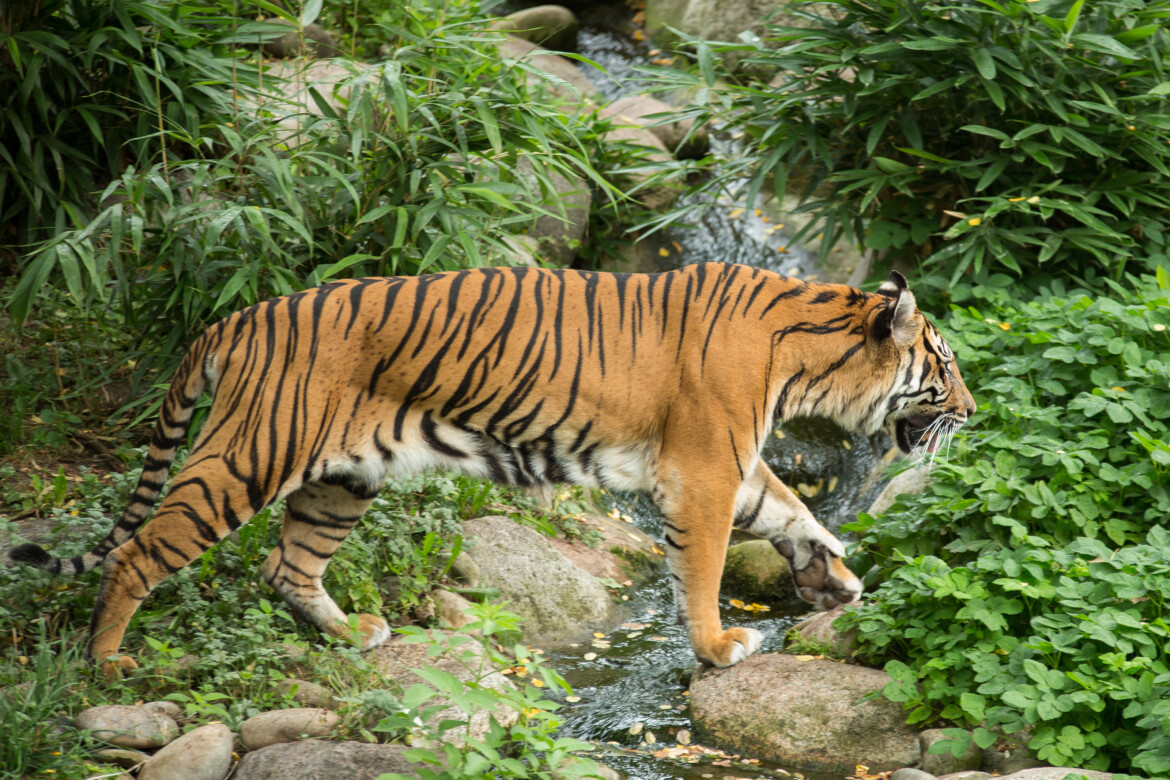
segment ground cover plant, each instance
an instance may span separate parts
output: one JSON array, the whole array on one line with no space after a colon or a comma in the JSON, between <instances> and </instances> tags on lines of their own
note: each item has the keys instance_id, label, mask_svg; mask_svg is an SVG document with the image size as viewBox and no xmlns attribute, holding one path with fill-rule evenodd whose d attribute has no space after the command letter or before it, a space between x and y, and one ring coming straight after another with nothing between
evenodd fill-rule
<instances>
[{"instance_id":1,"label":"ground cover plant","mask_svg":"<svg viewBox=\"0 0 1170 780\"><path fill-rule=\"evenodd\" d=\"M1161 271L1105 294L955 309L942 325L979 405L980 423L958 440L950 458L935 465L933 485L921 496L906 496L880 519L863 515L851 528L860 535L855 559L871 584L880 583L864 607L839 622L858 627L865 653L884 662L893 679L885 694L907 704L911 723L941 721L976 727L976 740L986 747L998 733L1013 734L1051 764L1165 776L1170 770L1170 673L1165 602L1170 593L1170 535L1164 525L1170 502L1170 274Z\"/></svg>"},{"instance_id":2,"label":"ground cover plant","mask_svg":"<svg viewBox=\"0 0 1170 780\"><path fill-rule=\"evenodd\" d=\"M1170 47L1170 3L1141 0L977 0L839 0L789 3L782 9L799 27L772 26L763 36L726 44L695 41L685 47L697 63L689 73L655 70L663 89L686 87L695 94L689 116L717 121L740 140L728 150L726 167L702 187L737 186L749 176L745 194L799 192L815 217L803 234L826 233L825 252L841 237L867 248L915 259L922 271L915 289L947 290L958 301L995 284L1037 286L1059 277L1098 287L1101 277L1120 279L1163 252L1166 208L1170 206L1169 77L1163 64ZM737 54L740 71L728 73L719 56ZM686 210L660 216L654 224L666 224L686 216Z\"/></svg>"}]
</instances>

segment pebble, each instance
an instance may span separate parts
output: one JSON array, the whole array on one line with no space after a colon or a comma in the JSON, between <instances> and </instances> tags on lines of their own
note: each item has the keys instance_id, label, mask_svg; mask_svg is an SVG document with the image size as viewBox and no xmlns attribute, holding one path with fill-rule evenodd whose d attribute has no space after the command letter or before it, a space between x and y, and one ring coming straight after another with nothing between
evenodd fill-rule
<instances>
[{"instance_id":1,"label":"pebble","mask_svg":"<svg viewBox=\"0 0 1170 780\"><path fill-rule=\"evenodd\" d=\"M170 717L142 707L123 705L102 705L85 710L78 715L75 726L80 730L90 731L93 738L119 747L137 749L150 749L164 746L179 734L179 729L174 720Z\"/></svg>"},{"instance_id":2,"label":"pebble","mask_svg":"<svg viewBox=\"0 0 1170 780\"><path fill-rule=\"evenodd\" d=\"M303 680L288 678L277 682L272 686L278 695L285 696L291 694L292 700L304 707L335 709L338 704L338 700L328 688L315 683Z\"/></svg>"},{"instance_id":3,"label":"pebble","mask_svg":"<svg viewBox=\"0 0 1170 780\"><path fill-rule=\"evenodd\" d=\"M174 780L178 778L185 780L224 780L232 769L232 731L223 723L212 723L195 729L170 743L149 759L139 772L138 780Z\"/></svg>"},{"instance_id":4,"label":"pebble","mask_svg":"<svg viewBox=\"0 0 1170 780\"><path fill-rule=\"evenodd\" d=\"M162 700L148 702L142 705L144 709L164 715L176 721L180 720L184 714L183 708L175 702Z\"/></svg>"},{"instance_id":5,"label":"pebble","mask_svg":"<svg viewBox=\"0 0 1170 780\"><path fill-rule=\"evenodd\" d=\"M890 776L890 780L937 780L936 776L930 773L914 768L905 767L897 770Z\"/></svg>"},{"instance_id":6,"label":"pebble","mask_svg":"<svg viewBox=\"0 0 1170 780\"><path fill-rule=\"evenodd\" d=\"M337 714L323 708L299 708L272 711L253 716L241 724L240 735L242 744L250 751L281 743L295 742L305 735L309 737L325 737L332 733L340 718Z\"/></svg>"},{"instance_id":7,"label":"pebble","mask_svg":"<svg viewBox=\"0 0 1170 780\"><path fill-rule=\"evenodd\" d=\"M126 748L107 748L95 752L94 757L101 761L114 764L125 769L129 769L142 763L149 759L149 755L143 752Z\"/></svg>"}]
</instances>

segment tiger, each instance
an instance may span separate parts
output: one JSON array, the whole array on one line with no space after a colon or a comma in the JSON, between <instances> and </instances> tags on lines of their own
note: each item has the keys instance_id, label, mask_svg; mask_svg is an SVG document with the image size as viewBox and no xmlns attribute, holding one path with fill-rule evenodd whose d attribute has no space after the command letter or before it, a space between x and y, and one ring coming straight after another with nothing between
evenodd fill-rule
<instances>
[{"instance_id":1,"label":"tiger","mask_svg":"<svg viewBox=\"0 0 1170 780\"><path fill-rule=\"evenodd\" d=\"M390 476L437 469L460 472L517 488L540 489L563 483L647 493L663 515L664 547L680 622L699 663L724 668L760 650L763 635L750 627L722 627L718 600L726 550L733 527L768 540L788 562L797 595L821 611L861 597L862 583L844 563L845 548L760 458L772 425L800 416L820 416L869 435L886 429L903 451L933 452L976 411L949 346L920 311L903 275L895 271L873 294L839 284L807 282L755 267L705 262L662 273L632 274L524 267L467 269L419 276L345 279L254 305L215 323L195 339L176 370L160 408L140 478L121 517L89 553L64 560L31 543L12 549L10 558L65 576L104 567L89 629L87 656L112 678L138 665L120 650L128 623L150 591L276 500L286 500L280 537L259 572L298 617L332 637L351 637L365 651L386 641L391 630L379 614L345 615L321 585L331 558ZM194 444L148 524L203 391L213 397Z\"/></svg>"}]
</instances>

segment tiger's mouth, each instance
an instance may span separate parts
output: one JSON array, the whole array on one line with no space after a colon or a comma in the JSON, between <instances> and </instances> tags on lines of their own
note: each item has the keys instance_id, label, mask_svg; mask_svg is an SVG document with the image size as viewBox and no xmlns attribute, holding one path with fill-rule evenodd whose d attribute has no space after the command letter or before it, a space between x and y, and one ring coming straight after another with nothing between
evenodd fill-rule
<instances>
[{"instance_id":1,"label":"tiger's mouth","mask_svg":"<svg viewBox=\"0 0 1170 780\"><path fill-rule=\"evenodd\" d=\"M895 421L895 437L900 450L909 454L917 448L933 456L963 423L948 413L935 411L923 411L909 413Z\"/></svg>"}]
</instances>

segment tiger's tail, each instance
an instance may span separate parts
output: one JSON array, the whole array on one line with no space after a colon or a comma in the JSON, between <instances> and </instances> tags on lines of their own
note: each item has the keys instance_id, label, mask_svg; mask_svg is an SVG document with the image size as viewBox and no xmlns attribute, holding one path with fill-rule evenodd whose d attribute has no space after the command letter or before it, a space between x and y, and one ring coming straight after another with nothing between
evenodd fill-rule
<instances>
[{"instance_id":1,"label":"tiger's tail","mask_svg":"<svg viewBox=\"0 0 1170 780\"><path fill-rule=\"evenodd\" d=\"M213 382L216 370L214 353L211 348L211 339L205 334L195 342L185 356L170 385L160 409L143 469L132 496L121 517L104 538L88 553L67 559L54 556L38 544L23 544L8 551L11 561L31 564L53 574L72 576L89 571L101 565L108 553L130 539L147 520L167 479L179 445L185 436L194 412L196 402L209 382Z\"/></svg>"}]
</instances>

